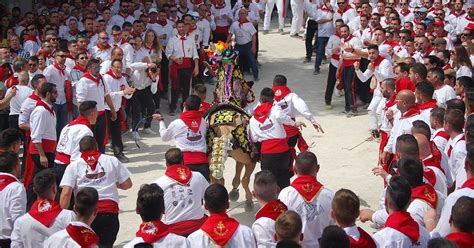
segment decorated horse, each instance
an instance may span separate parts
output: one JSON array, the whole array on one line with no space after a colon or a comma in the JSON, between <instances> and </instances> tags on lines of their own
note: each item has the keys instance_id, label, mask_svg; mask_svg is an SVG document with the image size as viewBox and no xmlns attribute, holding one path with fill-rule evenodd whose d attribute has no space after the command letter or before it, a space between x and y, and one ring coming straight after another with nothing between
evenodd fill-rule
<instances>
[{"instance_id":1,"label":"decorated horse","mask_svg":"<svg viewBox=\"0 0 474 248\"><path fill-rule=\"evenodd\" d=\"M213 93L214 99L212 105L204 114L209 127L207 134L207 141L210 160L211 181L219 183L224 185L224 179L223 175L226 159L231 156L236 162L236 172L232 182L233 188L229 194L231 201L237 201L239 197L239 193L238 188L241 182L245 192L245 210L250 212L253 208L252 194L249 187L250 177L255 168L256 162L252 157L254 147L247 135L247 125L250 119L249 115L244 109L247 105L255 100L255 95L251 89L253 82L246 82L243 75L238 65L238 54L226 43L221 42L216 44L211 45L210 49L206 50L206 72L217 78L217 83ZM242 168L246 168L244 174L241 179Z\"/></svg>"}]
</instances>

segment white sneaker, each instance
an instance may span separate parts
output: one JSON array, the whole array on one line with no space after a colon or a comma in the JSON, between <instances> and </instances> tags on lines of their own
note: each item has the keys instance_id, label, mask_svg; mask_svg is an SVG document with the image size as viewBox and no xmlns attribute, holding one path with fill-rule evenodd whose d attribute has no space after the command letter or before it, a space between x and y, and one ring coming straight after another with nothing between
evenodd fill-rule
<instances>
[{"instance_id":1,"label":"white sneaker","mask_svg":"<svg viewBox=\"0 0 474 248\"><path fill-rule=\"evenodd\" d=\"M155 135L158 133L154 132L151 128L146 128L142 130L147 134L151 135Z\"/></svg>"},{"instance_id":2,"label":"white sneaker","mask_svg":"<svg viewBox=\"0 0 474 248\"><path fill-rule=\"evenodd\" d=\"M132 134L132 138L135 140L140 140L141 138L138 132L137 131L133 131Z\"/></svg>"}]
</instances>

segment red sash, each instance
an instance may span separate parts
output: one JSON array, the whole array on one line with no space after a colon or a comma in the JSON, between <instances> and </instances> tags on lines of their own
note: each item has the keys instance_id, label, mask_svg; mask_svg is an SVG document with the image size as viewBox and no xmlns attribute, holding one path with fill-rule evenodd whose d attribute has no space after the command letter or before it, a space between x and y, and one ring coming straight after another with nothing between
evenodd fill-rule
<instances>
[{"instance_id":1,"label":"red sash","mask_svg":"<svg viewBox=\"0 0 474 248\"><path fill-rule=\"evenodd\" d=\"M17 180L13 175L9 175L3 174L4 175L0 175L0 191L1 191L10 184L17 181Z\"/></svg>"},{"instance_id":2,"label":"red sash","mask_svg":"<svg viewBox=\"0 0 474 248\"><path fill-rule=\"evenodd\" d=\"M259 122L263 124L265 121L269 116L273 105L269 102L268 102L260 104L255 110L254 113L254 118Z\"/></svg>"},{"instance_id":3,"label":"red sash","mask_svg":"<svg viewBox=\"0 0 474 248\"><path fill-rule=\"evenodd\" d=\"M36 220L45 226L49 228L58 215L61 213L62 209L59 203L53 200L41 200L37 199L33 204L31 208L28 213Z\"/></svg>"},{"instance_id":4,"label":"red sash","mask_svg":"<svg viewBox=\"0 0 474 248\"><path fill-rule=\"evenodd\" d=\"M172 165L167 167L165 173L165 175L171 179L172 180L184 186L189 184L192 178L192 171L187 167L183 165L177 164L176 165Z\"/></svg>"},{"instance_id":5,"label":"red sash","mask_svg":"<svg viewBox=\"0 0 474 248\"><path fill-rule=\"evenodd\" d=\"M228 35L229 32L229 28L231 27L227 26L216 26L215 32L218 34L223 34Z\"/></svg>"},{"instance_id":6,"label":"red sash","mask_svg":"<svg viewBox=\"0 0 474 248\"><path fill-rule=\"evenodd\" d=\"M208 157L207 157L205 152L197 152L187 151L183 151L183 157L184 163L185 165L200 164L205 164L209 162Z\"/></svg>"},{"instance_id":7,"label":"red sash","mask_svg":"<svg viewBox=\"0 0 474 248\"><path fill-rule=\"evenodd\" d=\"M412 188L411 200L419 199L425 202L429 205L434 209L436 209L437 205L437 195L435 190L432 185L426 184Z\"/></svg>"},{"instance_id":8,"label":"red sash","mask_svg":"<svg viewBox=\"0 0 474 248\"><path fill-rule=\"evenodd\" d=\"M107 213L118 214L119 212L119 207L118 203L113 200L109 199L105 199L103 200L99 200L98 205L98 210L97 208L98 213Z\"/></svg>"},{"instance_id":9,"label":"red sash","mask_svg":"<svg viewBox=\"0 0 474 248\"><path fill-rule=\"evenodd\" d=\"M348 236L350 241L350 247L353 248L375 248L377 247L374 240L373 239L370 235L361 228L359 227L357 227L357 228L359 232L360 236L358 240L353 239L351 236Z\"/></svg>"},{"instance_id":10,"label":"red sash","mask_svg":"<svg viewBox=\"0 0 474 248\"><path fill-rule=\"evenodd\" d=\"M474 178L470 178L468 179L467 179L461 187L462 188L469 188L474 190Z\"/></svg>"},{"instance_id":11,"label":"red sash","mask_svg":"<svg viewBox=\"0 0 474 248\"><path fill-rule=\"evenodd\" d=\"M166 225L160 221L152 221L150 222L145 222L141 224L139 229L136 233L136 237L141 237L144 241L146 243L150 244L158 241L162 239L168 235L169 233L167 225Z\"/></svg>"},{"instance_id":12,"label":"red sash","mask_svg":"<svg viewBox=\"0 0 474 248\"><path fill-rule=\"evenodd\" d=\"M225 213L217 213L215 214L211 214L201 227L201 230L206 233L213 242L218 245L222 247L226 245L233 235L239 226L239 222L235 219L231 218Z\"/></svg>"},{"instance_id":13,"label":"red sash","mask_svg":"<svg viewBox=\"0 0 474 248\"><path fill-rule=\"evenodd\" d=\"M408 212L393 212L388 218L385 224L385 227L389 227L398 231L402 233L408 237L414 243L415 243L419 240L420 234L419 230L419 226L416 221L412 218Z\"/></svg>"},{"instance_id":14,"label":"red sash","mask_svg":"<svg viewBox=\"0 0 474 248\"><path fill-rule=\"evenodd\" d=\"M52 140L42 139L41 142L43 149L45 153L54 153L56 150L56 140ZM39 154L39 153L34 143L30 140L30 145L29 143L28 149L29 154Z\"/></svg>"},{"instance_id":15,"label":"red sash","mask_svg":"<svg viewBox=\"0 0 474 248\"><path fill-rule=\"evenodd\" d=\"M78 226L71 224L69 224L66 228L66 230L70 237L83 248L89 248L99 243L99 237L92 229L82 226Z\"/></svg>"},{"instance_id":16,"label":"red sash","mask_svg":"<svg viewBox=\"0 0 474 248\"><path fill-rule=\"evenodd\" d=\"M318 182L315 176L303 175L302 176L298 176L291 184L292 188L293 186L308 204L314 201L322 190L324 188L322 184Z\"/></svg>"},{"instance_id":17,"label":"red sash","mask_svg":"<svg viewBox=\"0 0 474 248\"><path fill-rule=\"evenodd\" d=\"M201 124L202 118L202 113L199 111L193 111L189 110L182 113L179 118L185 123L185 125L195 133L197 133L199 130Z\"/></svg>"},{"instance_id":18,"label":"red sash","mask_svg":"<svg viewBox=\"0 0 474 248\"><path fill-rule=\"evenodd\" d=\"M437 107L437 103L436 99L433 99L425 103L421 104L418 106L420 110L423 110L435 108Z\"/></svg>"},{"instance_id":19,"label":"red sash","mask_svg":"<svg viewBox=\"0 0 474 248\"><path fill-rule=\"evenodd\" d=\"M274 86L272 89L274 92L275 93L274 100L278 102L282 100L284 98L293 91L286 86Z\"/></svg>"},{"instance_id":20,"label":"red sash","mask_svg":"<svg viewBox=\"0 0 474 248\"><path fill-rule=\"evenodd\" d=\"M93 171L95 170L98 162L98 160L101 155L100 151L96 150L89 150L81 153L81 157Z\"/></svg>"},{"instance_id":21,"label":"red sash","mask_svg":"<svg viewBox=\"0 0 474 248\"><path fill-rule=\"evenodd\" d=\"M170 68L170 73L171 85L173 90L177 90L179 86L178 77L178 70L181 69L191 68L192 66L192 62L191 58L186 58L186 56L183 60L182 64L178 64L174 62L171 63ZM183 44L183 52L184 50L184 42Z\"/></svg>"},{"instance_id":22,"label":"red sash","mask_svg":"<svg viewBox=\"0 0 474 248\"><path fill-rule=\"evenodd\" d=\"M455 243L458 247L459 248L470 248L474 247L474 234L470 233L462 232L454 232L456 233L451 233L446 236L445 239L449 240Z\"/></svg>"},{"instance_id":23,"label":"red sash","mask_svg":"<svg viewBox=\"0 0 474 248\"><path fill-rule=\"evenodd\" d=\"M187 220L171 224L168 225L168 229L170 233L172 233L183 236L188 235L199 229L207 219L209 217L205 214L202 218L193 220Z\"/></svg>"},{"instance_id":24,"label":"red sash","mask_svg":"<svg viewBox=\"0 0 474 248\"><path fill-rule=\"evenodd\" d=\"M275 221L280 215L288 210L287 206L279 200L274 200L270 202L269 202L262 207L256 214L256 220L257 220L262 217L266 217L271 219Z\"/></svg>"},{"instance_id":25,"label":"red sash","mask_svg":"<svg viewBox=\"0 0 474 248\"><path fill-rule=\"evenodd\" d=\"M262 141L261 152L263 154L272 154L281 153L289 151L288 141L287 137L282 139L272 139L264 140Z\"/></svg>"}]
</instances>

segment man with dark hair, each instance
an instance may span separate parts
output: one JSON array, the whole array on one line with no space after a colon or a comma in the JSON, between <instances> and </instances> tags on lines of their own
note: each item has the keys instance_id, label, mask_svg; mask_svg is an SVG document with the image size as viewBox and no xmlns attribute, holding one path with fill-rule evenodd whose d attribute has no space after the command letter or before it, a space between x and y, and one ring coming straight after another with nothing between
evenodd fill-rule
<instances>
[{"instance_id":1,"label":"man with dark hair","mask_svg":"<svg viewBox=\"0 0 474 248\"><path fill-rule=\"evenodd\" d=\"M430 236L427 230L413 219L407 211L409 205L411 200L411 188L409 182L403 177L394 175L388 183L385 198L385 203L389 216L383 229L376 233L373 237L380 246L384 246L395 243L401 247L410 247L414 244L417 244L421 247L426 247Z\"/></svg>"},{"instance_id":2,"label":"man with dark hair","mask_svg":"<svg viewBox=\"0 0 474 248\"><path fill-rule=\"evenodd\" d=\"M464 101L462 99L455 98L448 100L446 103L446 110L453 109L455 109L460 110L465 116L466 107Z\"/></svg>"},{"instance_id":3,"label":"man with dark hair","mask_svg":"<svg viewBox=\"0 0 474 248\"><path fill-rule=\"evenodd\" d=\"M471 78L473 77L461 76L463 77L459 77L456 81L456 85L454 87L455 92L457 96L458 96L462 99L464 98L466 89L470 88L474 88L474 80Z\"/></svg>"},{"instance_id":4,"label":"man with dark hair","mask_svg":"<svg viewBox=\"0 0 474 248\"><path fill-rule=\"evenodd\" d=\"M13 229L15 221L26 212L26 194L24 186L18 179L21 175L21 170L20 161L17 153L11 151L0 153L0 201L2 202L2 206L0 209L0 247L10 247L11 240L10 239Z\"/></svg>"},{"instance_id":5,"label":"man with dark hair","mask_svg":"<svg viewBox=\"0 0 474 248\"><path fill-rule=\"evenodd\" d=\"M449 166L451 169L451 174L453 179L456 178L459 168L464 168L464 163L463 161L467 154L465 137L463 132L464 124L465 119L463 113L459 110L455 109L446 110L445 117L444 128L446 132L450 137L449 141L446 145L444 152L448 155L449 161Z\"/></svg>"},{"instance_id":6,"label":"man with dark hair","mask_svg":"<svg viewBox=\"0 0 474 248\"><path fill-rule=\"evenodd\" d=\"M445 131L444 128L444 121L445 109L443 108L439 108L439 107L431 110L430 119L430 125L434 132L433 132L431 140L435 143L437 147L440 151L444 152L445 148L446 145L450 137L449 136Z\"/></svg>"},{"instance_id":7,"label":"man with dark hair","mask_svg":"<svg viewBox=\"0 0 474 248\"><path fill-rule=\"evenodd\" d=\"M19 150L21 145L22 139L22 135L18 129L10 128L9 128L0 132L0 153L8 151L10 151L18 153Z\"/></svg>"},{"instance_id":8,"label":"man with dark hair","mask_svg":"<svg viewBox=\"0 0 474 248\"><path fill-rule=\"evenodd\" d=\"M431 70L433 68L442 68L444 64L443 63L437 56L433 55L428 55L430 56L426 56L423 60L424 65L426 66L427 70Z\"/></svg>"},{"instance_id":9,"label":"man with dark hair","mask_svg":"<svg viewBox=\"0 0 474 248\"><path fill-rule=\"evenodd\" d=\"M452 209L451 218L451 233L446 236L446 239L451 241L457 244L459 248L470 247L474 247L474 198L463 196L457 200Z\"/></svg>"},{"instance_id":10,"label":"man with dark hair","mask_svg":"<svg viewBox=\"0 0 474 248\"><path fill-rule=\"evenodd\" d=\"M275 222L278 217L288 209L287 206L278 199L279 188L276 183L276 179L270 171L264 170L255 174L254 181L254 190L252 193L259 203L261 207L257 212L255 221L252 225L252 230L255 236L257 242L257 246L261 247L264 246L268 246L276 244L277 240L275 238L276 234L275 229Z\"/></svg>"},{"instance_id":11,"label":"man with dark hair","mask_svg":"<svg viewBox=\"0 0 474 248\"><path fill-rule=\"evenodd\" d=\"M409 76L412 82L416 84L415 85L420 82L426 81L428 72L424 64L420 63L415 63L410 66Z\"/></svg>"},{"instance_id":12,"label":"man with dark hair","mask_svg":"<svg viewBox=\"0 0 474 248\"><path fill-rule=\"evenodd\" d=\"M38 198L33 204L28 213L17 219L14 224L13 232L11 238L13 247L42 247L47 238L53 234L67 227L68 224L76 219L76 215L73 211L61 208L58 202L54 200L57 192L57 188L54 174L52 170L48 169L40 172L36 175L33 181L33 188L38 197Z\"/></svg>"},{"instance_id":13,"label":"man with dark hair","mask_svg":"<svg viewBox=\"0 0 474 248\"><path fill-rule=\"evenodd\" d=\"M91 187L86 187L79 190L76 194L75 199L74 210L77 215L76 221L71 222L64 230L57 232L49 237L44 244L44 248L69 247L96 247L99 243L99 236L94 232L90 226L96 218L99 206L99 198L97 190Z\"/></svg>"},{"instance_id":14,"label":"man with dark hair","mask_svg":"<svg viewBox=\"0 0 474 248\"><path fill-rule=\"evenodd\" d=\"M163 221L168 226L168 230L172 233L179 235L186 236L199 229L207 218L202 207L202 202L205 191L209 184L202 174L198 172L191 171L187 166L183 165L183 154L179 148L171 148L165 153L166 165L165 175L162 176L154 182L164 190L163 196L165 200L165 217Z\"/></svg>"},{"instance_id":15,"label":"man with dark hair","mask_svg":"<svg viewBox=\"0 0 474 248\"><path fill-rule=\"evenodd\" d=\"M34 90L34 91L22 104L20 109L20 113L18 123L20 128L28 131L27 135L29 138L30 120L31 113L36 106L37 101L40 100L40 89L43 84L47 81L45 76L41 74L38 74L33 77L30 82L31 85Z\"/></svg>"},{"instance_id":16,"label":"man with dark hair","mask_svg":"<svg viewBox=\"0 0 474 248\"><path fill-rule=\"evenodd\" d=\"M437 100L437 105L442 108L446 107L446 103L448 100L456 98L456 94L454 90L451 86L444 84L444 72L442 69L438 68L434 68L430 69L427 76L427 80L434 86L435 90L433 97L433 98Z\"/></svg>"},{"instance_id":17,"label":"man with dark hair","mask_svg":"<svg viewBox=\"0 0 474 248\"><path fill-rule=\"evenodd\" d=\"M123 246L127 248L137 247L134 245L141 243L145 243L160 247L191 247L190 242L185 237L176 235L170 231L168 226L160 220L165 212L165 201L163 196L164 194L163 189L156 184L143 184L140 188L136 203L136 213L140 215L142 222L136 234L136 237L128 243Z\"/></svg>"},{"instance_id":18,"label":"man with dark hair","mask_svg":"<svg viewBox=\"0 0 474 248\"><path fill-rule=\"evenodd\" d=\"M226 212L229 207L229 198L228 193L224 186L220 184L211 184L206 190L204 196L204 208L209 211L210 215L208 219L204 223L201 228L188 236L188 239L192 246L198 248L205 248L210 246L214 246L234 248L241 247L254 248L256 247L255 238L250 228L244 225L239 224L238 220L228 217Z\"/></svg>"},{"instance_id":19,"label":"man with dark hair","mask_svg":"<svg viewBox=\"0 0 474 248\"><path fill-rule=\"evenodd\" d=\"M395 113L398 111L396 105L396 96L397 92L396 89L397 85L396 84L396 80L392 78L388 78L380 83L380 89L381 93L384 98L379 105L383 106L378 106L377 113L380 117L380 124L378 125L378 129L380 133L380 137L381 139L379 147L379 159L381 159L382 153L384 148L388 141L390 132L393 125L388 113Z\"/></svg>"},{"instance_id":20,"label":"man with dark hair","mask_svg":"<svg viewBox=\"0 0 474 248\"><path fill-rule=\"evenodd\" d=\"M431 110L437 107L437 103L436 99L433 99L433 95L435 90L433 85L427 82L420 82L416 85L415 94L420 111L421 120L422 120L427 123L430 124L430 116Z\"/></svg>"},{"instance_id":21,"label":"man with dark hair","mask_svg":"<svg viewBox=\"0 0 474 248\"><path fill-rule=\"evenodd\" d=\"M294 211L290 210L283 213L276 219L275 224L275 228L276 238L278 241L276 247L290 248L297 248L301 247L300 242L303 237L302 231L303 225L302 220L299 214ZM284 244L288 244L288 245L296 243L299 246L284 246ZM295 243L289 243L293 241Z\"/></svg>"},{"instance_id":22,"label":"man with dark hair","mask_svg":"<svg viewBox=\"0 0 474 248\"><path fill-rule=\"evenodd\" d=\"M324 228L323 232L319 241L319 247L322 248L348 248L352 247L348 236L341 227L339 227L335 225L329 225Z\"/></svg>"},{"instance_id":23,"label":"man with dark hair","mask_svg":"<svg viewBox=\"0 0 474 248\"><path fill-rule=\"evenodd\" d=\"M184 104L184 111L177 120L172 121L167 127L161 114L154 114L153 118L160 121L160 135L163 141L175 140L176 146L178 148L183 152L184 165L188 167L193 171L200 172L209 182L210 171L208 158L206 154L207 149L206 138L206 134L207 130L206 123L202 117L202 112L199 111L201 102L201 99L195 95L190 95L186 100Z\"/></svg>"},{"instance_id":24,"label":"man with dark hair","mask_svg":"<svg viewBox=\"0 0 474 248\"><path fill-rule=\"evenodd\" d=\"M287 206L289 210L293 210L299 213L303 222L303 232L304 238L301 243L303 247L313 247L317 245L318 240L321 236L324 227L330 223L330 214L331 202L333 197L333 193L319 182L317 178L317 173L319 170L319 166L316 155L311 152L307 151L299 154L296 158L294 170L298 177L291 183L291 186L284 188L280 193L278 198Z\"/></svg>"},{"instance_id":25,"label":"man with dark hair","mask_svg":"<svg viewBox=\"0 0 474 248\"><path fill-rule=\"evenodd\" d=\"M105 106L105 102L109 106L111 114L111 121L115 121L117 118L117 114L110 96L109 88L105 84L100 74L99 75L100 68L99 61L95 59L91 59L87 64L87 71L76 85L76 95L79 106L86 101L95 101L97 105L98 116L95 124L90 127L97 141L99 149L103 154L105 151L106 127Z\"/></svg>"},{"instance_id":26,"label":"man with dark hair","mask_svg":"<svg viewBox=\"0 0 474 248\"><path fill-rule=\"evenodd\" d=\"M103 154L99 151L96 141L93 136L86 136L81 139L79 144L81 156L66 167L60 186L62 189L60 200L61 207L66 209L69 208L71 196L72 196L73 190L77 198L77 191L85 187L94 187L99 193L99 206L97 216L91 226L100 238L99 246L112 247L116 239L119 228L119 221L118 217L119 209L119 200L118 189L126 190L132 188L131 174L125 166L115 157Z\"/></svg>"},{"instance_id":27,"label":"man with dark hair","mask_svg":"<svg viewBox=\"0 0 474 248\"><path fill-rule=\"evenodd\" d=\"M285 124L291 127L299 128L300 126L305 125L301 122L292 120L289 115L283 113L280 106L273 105L275 92L269 88L265 88L261 91L260 98L260 104L255 110L251 119L250 119L248 132L250 140L255 143L257 142L261 143L261 147L260 151L261 155L261 166L262 170L268 170L273 173L280 188L286 188L290 183L290 173L289 173L291 157L290 150L287 139L287 134L283 125Z\"/></svg>"}]
</instances>

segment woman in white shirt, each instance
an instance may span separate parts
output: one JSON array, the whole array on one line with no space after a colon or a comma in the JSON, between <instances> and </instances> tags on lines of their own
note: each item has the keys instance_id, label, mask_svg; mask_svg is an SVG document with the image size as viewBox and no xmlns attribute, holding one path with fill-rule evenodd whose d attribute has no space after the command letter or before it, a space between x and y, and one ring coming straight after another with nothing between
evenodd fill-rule
<instances>
[{"instance_id":1,"label":"woman in white shirt","mask_svg":"<svg viewBox=\"0 0 474 248\"><path fill-rule=\"evenodd\" d=\"M453 62L454 67L456 70L456 78L461 78L459 77L465 76L472 77L472 64L469 56L467 51L462 45L458 45L452 50L451 51L451 58Z\"/></svg>"}]
</instances>

